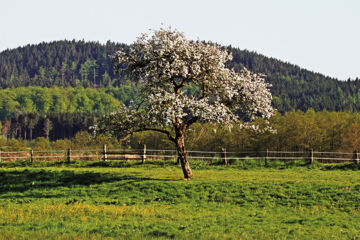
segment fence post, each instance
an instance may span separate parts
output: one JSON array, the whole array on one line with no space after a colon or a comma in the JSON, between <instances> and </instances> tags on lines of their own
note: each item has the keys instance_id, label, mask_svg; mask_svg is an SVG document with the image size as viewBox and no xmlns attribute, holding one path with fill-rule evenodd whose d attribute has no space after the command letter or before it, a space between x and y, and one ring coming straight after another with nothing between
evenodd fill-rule
<instances>
[{"instance_id":1,"label":"fence post","mask_svg":"<svg viewBox=\"0 0 360 240\"><path fill-rule=\"evenodd\" d=\"M143 149L142 162L142 164L144 164L146 159L146 144L144 144Z\"/></svg>"},{"instance_id":2,"label":"fence post","mask_svg":"<svg viewBox=\"0 0 360 240\"><path fill-rule=\"evenodd\" d=\"M33 149L31 149L30 152L30 162L33 163Z\"/></svg>"},{"instance_id":3,"label":"fence post","mask_svg":"<svg viewBox=\"0 0 360 240\"><path fill-rule=\"evenodd\" d=\"M226 152L226 148L222 148L221 151L221 155L222 161L225 166L227 166L228 163L227 158Z\"/></svg>"},{"instance_id":4,"label":"fence post","mask_svg":"<svg viewBox=\"0 0 360 240\"><path fill-rule=\"evenodd\" d=\"M359 164L359 154L357 150L354 150L354 152L353 159L355 164Z\"/></svg>"},{"instance_id":5,"label":"fence post","mask_svg":"<svg viewBox=\"0 0 360 240\"><path fill-rule=\"evenodd\" d=\"M107 148L105 143L103 146L103 161L107 161Z\"/></svg>"},{"instance_id":6,"label":"fence post","mask_svg":"<svg viewBox=\"0 0 360 240\"><path fill-rule=\"evenodd\" d=\"M1 149L0 152L0 163L2 160L1 153Z\"/></svg>"},{"instance_id":7,"label":"fence post","mask_svg":"<svg viewBox=\"0 0 360 240\"><path fill-rule=\"evenodd\" d=\"M310 151L310 156L309 160L310 164L313 164L314 162L314 152L312 148Z\"/></svg>"},{"instance_id":8,"label":"fence post","mask_svg":"<svg viewBox=\"0 0 360 240\"><path fill-rule=\"evenodd\" d=\"M269 152L268 148L267 150L266 148L266 155L265 162L265 166L268 166Z\"/></svg>"},{"instance_id":9,"label":"fence post","mask_svg":"<svg viewBox=\"0 0 360 240\"><path fill-rule=\"evenodd\" d=\"M67 152L67 163L70 163L71 159L71 149L69 148Z\"/></svg>"}]
</instances>

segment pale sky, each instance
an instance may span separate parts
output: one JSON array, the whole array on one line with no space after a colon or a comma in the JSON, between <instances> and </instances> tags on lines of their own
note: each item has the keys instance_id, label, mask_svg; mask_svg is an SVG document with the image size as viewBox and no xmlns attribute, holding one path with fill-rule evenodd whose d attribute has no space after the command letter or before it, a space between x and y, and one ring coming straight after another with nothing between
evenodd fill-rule
<instances>
[{"instance_id":1,"label":"pale sky","mask_svg":"<svg viewBox=\"0 0 360 240\"><path fill-rule=\"evenodd\" d=\"M124 43L131 43L142 33L152 29L158 29L162 23L182 31L190 39L208 40L222 44L246 49L298 65L303 68L341 79L360 77L360 0L220 0L181 0L177 1L165 0L122 0L0 0L0 51L30 44L67 39L98 41L104 43L108 40Z\"/></svg>"}]
</instances>

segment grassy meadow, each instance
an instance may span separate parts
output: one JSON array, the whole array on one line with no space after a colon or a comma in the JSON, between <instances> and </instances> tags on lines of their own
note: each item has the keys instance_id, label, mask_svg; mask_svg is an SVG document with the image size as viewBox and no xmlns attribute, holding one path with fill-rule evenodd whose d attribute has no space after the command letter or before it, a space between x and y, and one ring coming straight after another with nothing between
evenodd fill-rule
<instances>
[{"instance_id":1,"label":"grassy meadow","mask_svg":"<svg viewBox=\"0 0 360 240\"><path fill-rule=\"evenodd\" d=\"M156 162L148 162L144 165L127 162L74 162L68 165L62 162L32 164L20 162L0 164L0 239L177 239L360 239L360 174L357 165L317 165L307 166L302 163L279 163L266 167L259 164L239 162L227 167L197 162L193 162L194 178L190 181L183 181L181 169L172 163Z\"/></svg>"}]
</instances>

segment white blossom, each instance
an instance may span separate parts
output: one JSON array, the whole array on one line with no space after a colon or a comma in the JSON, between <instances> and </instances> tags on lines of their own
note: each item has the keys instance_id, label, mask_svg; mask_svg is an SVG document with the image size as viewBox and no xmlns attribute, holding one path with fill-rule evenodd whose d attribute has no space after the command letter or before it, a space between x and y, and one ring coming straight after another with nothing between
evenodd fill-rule
<instances>
[{"instance_id":1,"label":"white blossom","mask_svg":"<svg viewBox=\"0 0 360 240\"><path fill-rule=\"evenodd\" d=\"M246 69L238 73L226 67L226 62L232 59L232 56L216 44L187 40L182 32L169 28L153 31L151 35L143 34L132 44L128 52L118 51L114 57L115 66L118 70L139 80L142 84L138 103L128 107L122 106L118 112L105 117L100 121L98 129L109 134L124 136L148 127L155 127L159 129L167 129L177 125L187 126L196 121L220 123L231 123L245 117L251 121L258 116L268 118L273 114L271 103L272 96L269 90L270 85L265 82L263 75L253 73Z\"/></svg>"}]
</instances>

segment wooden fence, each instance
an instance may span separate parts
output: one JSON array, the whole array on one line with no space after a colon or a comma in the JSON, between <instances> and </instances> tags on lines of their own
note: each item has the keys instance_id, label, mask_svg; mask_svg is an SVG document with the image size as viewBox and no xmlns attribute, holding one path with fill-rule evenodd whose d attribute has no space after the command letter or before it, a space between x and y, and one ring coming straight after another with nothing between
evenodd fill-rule
<instances>
[{"instance_id":1,"label":"wooden fence","mask_svg":"<svg viewBox=\"0 0 360 240\"><path fill-rule=\"evenodd\" d=\"M51 161L62 160L69 162L76 160L104 161L113 160L140 160L143 164L147 160L168 160L177 161L177 154L176 150L147 149L145 144L142 149L107 149L105 144L102 149L95 149L75 150L71 149L63 150L57 150L37 151L33 150L25 151L0 151L0 161L4 162L26 160L31 162L38 161ZM210 151L188 151L188 158L193 161L197 160L212 161L222 161L226 166L229 161L238 160L245 160L249 159L258 160L264 160L266 165L270 161L277 160L286 161L305 160L311 163L317 162L326 163L355 162L354 163L359 164L360 155L357 151L351 152L321 152L312 150L306 151L275 151L269 150L263 151L241 152L227 152L224 147L220 152Z\"/></svg>"}]
</instances>

